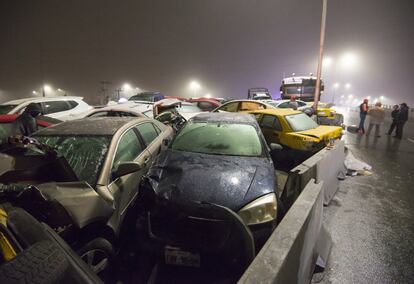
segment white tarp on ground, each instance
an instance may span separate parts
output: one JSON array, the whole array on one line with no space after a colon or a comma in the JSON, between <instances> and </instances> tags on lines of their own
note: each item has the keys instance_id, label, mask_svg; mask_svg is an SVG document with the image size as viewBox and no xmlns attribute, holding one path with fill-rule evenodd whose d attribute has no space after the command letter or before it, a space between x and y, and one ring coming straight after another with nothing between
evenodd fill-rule
<instances>
[{"instance_id":1,"label":"white tarp on ground","mask_svg":"<svg viewBox=\"0 0 414 284\"><path fill-rule=\"evenodd\" d=\"M362 161L357 159L351 152L348 148L344 163L347 170L360 172L365 171L371 171L372 167L368 164Z\"/></svg>"}]
</instances>

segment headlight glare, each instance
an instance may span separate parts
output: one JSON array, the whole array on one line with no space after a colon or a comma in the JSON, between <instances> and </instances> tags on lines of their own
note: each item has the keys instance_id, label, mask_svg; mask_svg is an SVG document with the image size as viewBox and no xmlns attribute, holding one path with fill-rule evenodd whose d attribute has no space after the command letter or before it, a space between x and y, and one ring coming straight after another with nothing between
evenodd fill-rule
<instances>
[{"instance_id":1,"label":"headlight glare","mask_svg":"<svg viewBox=\"0 0 414 284\"><path fill-rule=\"evenodd\" d=\"M276 195L273 193L260 197L242 208L238 213L238 214L246 225L252 225L259 224L271 221L276 219L277 213L277 206Z\"/></svg>"}]
</instances>

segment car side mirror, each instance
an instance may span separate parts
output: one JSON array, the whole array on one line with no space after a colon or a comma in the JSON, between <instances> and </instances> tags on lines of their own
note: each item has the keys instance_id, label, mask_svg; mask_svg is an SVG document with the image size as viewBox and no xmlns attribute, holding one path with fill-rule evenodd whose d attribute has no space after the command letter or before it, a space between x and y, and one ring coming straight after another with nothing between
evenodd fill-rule
<instances>
[{"instance_id":1,"label":"car side mirror","mask_svg":"<svg viewBox=\"0 0 414 284\"><path fill-rule=\"evenodd\" d=\"M271 143L269 146L271 151L279 151L283 149L283 147L279 144L275 143Z\"/></svg>"},{"instance_id":2,"label":"car side mirror","mask_svg":"<svg viewBox=\"0 0 414 284\"><path fill-rule=\"evenodd\" d=\"M142 169L141 165L135 162L121 162L113 172L112 175L113 179L115 179L122 176L136 172Z\"/></svg>"},{"instance_id":3,"label":"car side mirror","mask_svg":"<svg viewBox=\"0 0 414 284\"><path fill-rule=\"evenodd\" d=\"M170 139L163 139L162 142L163 146L166 146L167 147L171 141Z\"/></svg>"}]
</instances>

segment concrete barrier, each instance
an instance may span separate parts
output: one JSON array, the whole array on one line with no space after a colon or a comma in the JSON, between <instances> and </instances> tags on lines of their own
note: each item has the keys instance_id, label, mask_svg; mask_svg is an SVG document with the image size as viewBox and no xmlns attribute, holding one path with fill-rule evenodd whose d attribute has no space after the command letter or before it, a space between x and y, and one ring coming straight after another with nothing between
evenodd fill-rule
<instances>
[{"instance_id":1,"label":"concrete barrier","mask_svg":"<svg viewBox=\"0 0 414 284\"><path fill-rule=\"evenodd\" d=\"M309 283L312 277L316 262L321 253L329 254L330 249L330 245L320 239L329 241L326 235L326 230L322 229L323 209L323 205L324 195L322 182L317 184L312 179L306 186L296 201L248 268L242 276L238 283Z\"/></svg>"},{"instance_id":2,"label":"concrete barrier","mask_svg":"<svg viewBox=\"0 0 414 284\"><path fill-rule=\"evenodd\" d=\"M345 151L344 141L337 141L335 145L331 149L326 148L320 151L305 161L296 168L291 171L298 171L299 168L301 173L302 172L307 174L302 174L302 179L306 178L301 184L305 184L312 178L316 179L316 183L324 182L324 205L328 205L339 188L338 174L345 171L344 165Z\"/></svg>"},{"instance_id":3,"label":"concrete barrier","mask_svg":"<svg viewBox=\"0 0 414 284\"><path fill-rule=\"evenodd\" d=\"M338 173L344 170L344 162L345 152L343 141L339 141L330 149L324 149L290 171L281 198L288 210L286 215L241 278L238 283L307 283L311 281L315 265L325 267L332 245L332 241L329 233L323 225L323 206L329 204L339 187Z\"/></svg>"}]
</instances>

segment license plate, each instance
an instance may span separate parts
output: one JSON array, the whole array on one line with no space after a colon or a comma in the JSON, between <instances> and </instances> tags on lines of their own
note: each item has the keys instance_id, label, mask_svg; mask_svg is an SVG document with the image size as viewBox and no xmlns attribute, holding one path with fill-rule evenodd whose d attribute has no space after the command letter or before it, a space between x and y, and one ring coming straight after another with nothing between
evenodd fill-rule
<instances>
[{"instance_id":1,"label":"license plate","mask_svg":"<svg viewBox=\"0 0 414 284\"><path fill-rule=\"evenodd\" d=\"M172 247L167 247L169 246L165 247L165 260L166 264L191 267L200 267L200 255L197 253L190 252L188 251L184 251L178 248Z\"/></svg>"}]
</instances>

